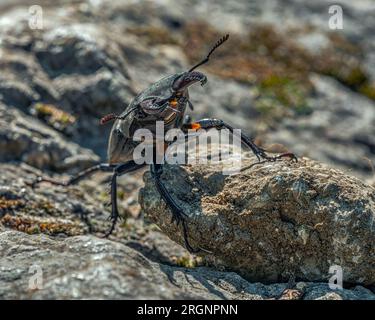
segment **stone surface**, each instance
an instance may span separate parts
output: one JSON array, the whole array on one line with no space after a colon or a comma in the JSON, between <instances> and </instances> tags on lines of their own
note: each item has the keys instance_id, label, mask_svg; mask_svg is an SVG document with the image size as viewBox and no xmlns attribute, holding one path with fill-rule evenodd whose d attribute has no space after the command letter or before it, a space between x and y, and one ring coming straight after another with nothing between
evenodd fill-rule
<instances>
[{"instance_id":1,"label":"stone surface","mask_svg":"<svg viewBox=\"0 0 375 320\"><path fill-rule=\"evenodd\" d=\"M355 178L304 157L297 163L286 160L273 163L259 164L236 175L226 176L222 174L220 165L168 166L163 175L163 181L170 193L189 217L188 224L190 242L193 247L200 247L213 253L209 256L252 281L275 282L286 279L291 276L306 281L324 281L328 279L330 266L337 265L342 267L345 282L369 285L375 284L375 228L374 224L375 210L375 189ZM140 203L147 216L155 223L172 239L182 244L182 229L170 223L171 213L162 200L149 173L145 174L145 185L140 194ZM245 167L257 161L254 157L242 162Z\"/></svg>"},{"instance_id":2,"label":"stone surface","mask_svg":"<svg viewBox=\"0 0 375 320\"><path fill-rule=\"evenodd\" d=\"M13 231L0 232L0 298L5 299L160 299L275 299L281 296L286 286L285 284L264 285L260 283L251 284L235 273L218 271L202 267L191 269L175 267L150 261L137 251L119 243L90 236L77 236L62 240L52 239L44 235L32 236ZM359 286L351 290L330 291L327 284L319 283L298 284L306 299L375 299L375 295L368 290ZM36 274L41 275L41 282L37 282ZM35 289L36 282L40 285L40 289Z\"/></svg>"},{"instance_id":3,"label":"stone surface","mask_svg":"<svg viewBox=\"0 0 375 320\"><path fill-rule=\"evenodd\" d=\"M24 164L20 166L2 164L0 168L0 266L0 297L4 299L88 299L141 299L287 299L375 299L375 294L368 289L359 285L341 290L330 290L326 282L299 282L291 289L286 291L287 283L263 284L259 282L250 282L236 273L223 270L213 265L204 267L201 262L194 262L195 257L191 256L181 247L169 239L157 228L129 218L125 224L119 226L110 240L100 238L109 226L106 220L110 212L104 205L105 199L104 177L99 175L77 186L65 188L43 184L33 190L28 184L39 174L38 170ZM41 270L43 275L42 290L30 289L29 285L35 283L35 274ZM119 203L121 215L130 214L131 207L129 203L120 199ZM123 187L124 181L119 181L128 198L133 195ZM126 186L134 182L128 177Z\"/></svg>"},{"instance_id":4,"label":"stone surface","mask_svg":"<svg viewBox=\"0 0 375 320\"><path fill-rule=\"evenodd\" d=\"M99 161L99 157L90 150L81 147L75 143L67 140L59 133L42 124L41 121L14 108L6 106L0 103L0 161L14 161L23 162L36 168L47 170L62 171L78 171L96 163Z\"/></svg>"}]
</instances>

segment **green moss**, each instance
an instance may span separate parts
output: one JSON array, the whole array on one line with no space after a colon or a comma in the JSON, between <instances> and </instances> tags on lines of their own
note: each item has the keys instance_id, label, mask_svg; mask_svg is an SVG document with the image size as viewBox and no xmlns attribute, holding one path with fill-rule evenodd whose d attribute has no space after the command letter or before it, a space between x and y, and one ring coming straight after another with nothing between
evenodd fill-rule
<instances>
[{"instance_id":1,"label":"green moss","mask_svg":"<svg viewBox=\"0 0 375 320\"><path fill-rule=\"evenodd\" d=\"M361 86L360 85L359 91L364 95L371 99L375 100L375 84L367 84L367 83Z\"/></svg>"},{"instance_id":2,"label":"green moss","mask_svg":"<svg viewBox=\"0 0 375 320\"><path fill-rule=\"evenodd\" d=\"M140 26L142 27L128 28L127 27L127 32L133 34L137 36L141 39L147 44L149 45L168 44L176 44L178 43L176 39L174 38L172 33L167 29L162 27L148 26Z\"/></svg>"},{"instance_id":3,"label":"green moss","mask_svg":"<svg viewBox=\"0 0 375 320\"><path fill-rule=\"evenodd\" d=\"M262 119L270 124L286 116L308 114L312 112L312 108L308 105L307 98L308 92L305 87L293 79L283 76L271 75L266 78L257 85L258 92L258 96L255 102L255 108L260 114Z\"/></svg>"},{"instance_id":4,"label":"green moss","mask_svg":"<svg viewBox=\"0 0 375 320\"><path fill-rule=\"evenodd\" d=\"M110 199L108 192L102 191L98 194L98 198L101 202L105 203L103 202L108 202Z\"/></svg>"},{"instance_id":5,"label":"green moss","mask_svg":"<svg viewBox=\"0 0 375 320\"><path fill-rule=\"evenodd\" d=\"M38 225L33 225L35 226L31 226L28 231L29 234L37 234L41 233L41 231Z\"/></svg>"},{"instance_id":6,"label":"green moss","mask_svg":"<svg viewBox=\"0 0 375 320\"><path fill-rule=\"evenodd\" d=\"M47 214L50 215L52 215L56 210L54 204L46 200L40 200L40 201L33 203L29 204L25 209L27 209L27 211L34 210L38 211L42 211Z\"/></svg>"},{"instance_id":7,"label":"green moss","mask_svg":"<svg viewBox=\"0 0 375 320\"><path fill-rule=\"evenodd\" d=\"M24 206L24 201L20 199L9 199L5 197L0 197L0 212L6 212L10 210L16 209L20 207Z\"/></svg>"},{"instance_id":8,"label":"green moss","mask_svg":"<svg viewBox=\"0 0 375 320\"><path fill-rule=\"evenodd\" d=\"M330 43L327 48L322 50L317 54L310 53L288 37L276 31L272 25L256 25L247 35L241 36L235 34L231 35L228 44L221 47L215 54L215 62L204 66L208 71L221 77L228 78L258 86L262 97L258 102L257 109L263 114L278 113L286 115L285 113L277 111L279 107L286 107L294 110L290 115L310 113L311 111L306 101L313 91L313 86L309 79L312 72L331 76L352 89L374 99L374 93L365 69L361 61L363 55L360 49L344 37L335 33L327 33L326 35ZM223 34L203 21L195 21L184 25L182 39L188 39L180 43L192 64L200 60L202 56L202 52L206 52L214 39L220 38ZM313 28L300 30L299 34L312 32ZM268 87L278 91L271 94L264 88Z\"/></svg>"},{"instance_id":9,"label":"green moss","mask_svg":"<svg viewBox=\"0 0 375 320\"><path fill-rule=\"evenodd\" d=\"M344 83L351 87L357 87L368 81L368 77L365 73L361 66L357 66L349 70L348 74L342 79Z\"/></svg>"},{"instance_id":10,"label":"green moss","mask_svg":"<svg viewBox=\"0 0 375 320\"><path fill-rule=\"evenodd\" d=\"M325 69L319 69L318 71L323 74L330 76L336 79L340 82L353 90L362 94L375 101L375 86L370 83L370 79L365 71L362 66L358 65L352 66L347 66L343 63L338 63L330 66Z\"/></svg>"},{"instance_id":11,"label":"green moss","mask_svg":"<svg viewBox=\"0 0 375 320\"><path fill-rule=\"evenodd\" d=\"M339 61L336 61L328 65L317 68L315 71L332 77L338 80L338 81L354 90L356 90L361 86L368 82L368 77L360 65L356 65L352 66L343 64Z\"/></svg>"},{"instance_id":12,"label":"green moss","mask_svg":"<svg viewBox=\"0 0 375 320\"><path fill-rule=\"evenodd\" d=\"M126 220L124 221L120 224L120 228L124 229L125 231L130 232L133 230L134 230L134 226Z\"/></svg>"},{"instance_id":13,"label":"green moss","mask_svg":"<svg viewBox=\"0 0 375 320\"><path fill-rule=\"evenodd\" d=\"M202 258L198 257L194 257L190 255L183 255L185 256L177 257L176 257L173 259L176 264L177 265L181 267L188 268L194 268L199 266L202 265Z\"/></svg>"},{"instance_id":14,"label":"green moss","mask_svg":"<svg viewBox=\"0 0 375 320\"><path fill-rule=\"evenodd\" d=\"M124 199L126 195L125 191L121 189L117 190L117 197L120 199Z\"/></svg>"}]
</instances>

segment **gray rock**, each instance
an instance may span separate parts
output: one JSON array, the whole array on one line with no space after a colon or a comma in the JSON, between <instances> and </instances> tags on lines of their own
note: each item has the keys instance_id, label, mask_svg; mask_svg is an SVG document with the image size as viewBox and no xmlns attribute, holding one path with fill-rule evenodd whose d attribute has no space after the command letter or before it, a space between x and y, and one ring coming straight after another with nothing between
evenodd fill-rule
<instances>
[{"instance_id":1,"label":"gray rock","mask_svg":"<svg viewBox=\"0 0 375 320\"><path fill-rule=\"evenodd\" d=\"M40 169L59 171L79 171L99 161L99 157L94 154L91 150L85 149L74 143L65 140L62 135L47 126L40 121L29 115L13 107L7 107L0 103L0 161L21 161Z\"/></svg>"},{"instance_id":2,"label":"gray rock","mask_svg":"<svg viewBox=\"0 0 375 320\"><path fill-rule=\"evenodd\" d=\"M374 103L365 97L346 89L334 79L317 75L311 77L316 89L315 98L311 100L314 111L309 117L301 117L284 120L284 126L268 133L266 140L282 144L287 146L299 155L303 155L338 167L350 173L355 173L361 176L368 177L371 172L371 163L374 159L375 142L373 138L375 134L375 122Z\"/></svg>"},{"instance_id":3,"label":"gray rock","mask_svg":"<svg viewBox=\"0 0 375 320\"><path fill-rule=\"evenodd\" d=\"M127 221L126 226L119 226L110 241L99 238L109 226L106 220L110 212L103 205L104 183L96 177L75 187L65 188L44 184L34 190L27 185L40 172L26 165L17 166L8 164L0 166L0 297L4 299L95 299L173 299L315 299L324 298L347 299L375 299L375 294L360 286L352 289L330 291L327 283L297 283L293 289L287 290L287 283L266 284L249 282L234 272L221 271L212 267L181 267L172 257L185 261L192 259L183 248L170 240L158 230L142 225L138 226L140 221ZM43 276L42 289L38 290L30 288L30 283L35 285L35 275L41 271ZM134 181L127 178L124 184L129 188ZM119 201L121 213L125 210L123 201Z\"/></svg>"},{"instance_id":4,"label":"gray rock","mask_svg":"<svg viewBox=\"0 0 375 320\"><path fill-rule=\"evenodd\" d=\"M90 236L77 236L62 240L53 239L43 235L31 236L15 231L0 232L0 298L5 299L160 299L274 299L279 297L285 289L285 284L264 285L259 283L251 284L235 273L216 271L212 269L202 267L191 269L168 266L150 261L137 251L119 243ZM375 295L362 287L358 287L354 290L344 290L333 292L329 289L327 284L317 284L307 283L302 289L307 292L307 298L318 299L375 299Z\"/></svg>"},{"instance_id":5,"label":"gray rock","mask_svg":"<svg viewBox=\"0 0 375 320\"><path fill-rule=\"evenodd\" d=\"M0 99L4 104L17 107L27 114L31 114L33 104L37 102L46 103L51 103L60 109L73 115L76 119L75 123L70 125L66 133L75 142L92 149L103 158L105 155L106 145L110 128L106 126L99 126L99 119L110 112L121 113L135 94L124 57L114 35L108 34L104 28L98 28L92 24L73 23L68 26L64 24L64 19L53 14L46 15L44 32L33 31L28 28L27 21L18 21L19 28L1 30L0 35L3 49L0 59L4 72L0 76Z\"/></svg>"},{"instance_id":6,"label":"gray rock","mask_svg":"<svg viewBox=\"0 0 375 320\"><path fill-rule=\"evenodd\" d=\"M53 78L63 74L72 74L76 73L85 74L92 74L102 68L121 73L125 78L129 78L126 68L124 58L115 42L110 42L110 39L103 34L101 29L92 24L78 23L69 25L59 25L44 32L40 38L36 40L33 46L33 50L43 69Z\"/></svg>"},{"instance_id":7,"label":"gray rock","mask_svg":"<svg viewBox=\"0 0 375 320\"><path fill-rule=\"evenodd\" d=\"M183 288L179 288L167 279L172 273L167 266L164 270L156 264L149 261L140 254L126 246L113 242L93 237L75 237L62 241L53 240L43 236L29 236L16 232L5 232L0 235L1 254L0 293L1 298L68 299L90 298L97 299L121 298L164 299L178 298L182 299L193 298L194 294ZM33 290L29 288L30 273L29 271L32 266L40 267L43 274L42 290ZM198 297L215 297L202 287L195 292Z\"/></svg>"},{"instance_id":8,"label":"gray rock","mask_svg":"<svg viewBox=\"0 0 375 320\"><path fill-rule=\"evenodd\" d=\"M368 289L361 286L356 286L350 290L327 290L327 284L310 284L305 287L306 288L303 299L306 300L355 300L362 299L361 296L364 299L374 300L374 293Z\"/></svg>"},{"instance_id":9,"label":"gray rock","mask_svg":"<svg viewBox=\"0 0 375 320\"><path fill-rule=\"evenodd\" d=\"M39 64L35 57L28 53L17 50L15 50L14 46L10 46L9 50L7 49L7 40L3 38L2 51L0 58L2 68L2 72L0 76L0 101L3 101L5 104L15 106L26 112L29 106L34 102L40 100L51 101L58 98L58 94L51 84L50 80Z\"/></svg>"},{"instance_id":10,"label":"gray rock","mask_svg":"<svg viewBox=\"0 0 375 320\"><path fill-rule=\"evenodd\" d=\"M224 176L220 165L167 166L163 175L163 181L170 193L189 217L188 221L189 237L192 246L209 250L212 254L201 253L215 262L239 273L251 281L274 282L287 279L291 276L306 281L326 281L329 277L329 266L338 265L342 267L344 282L370 285L375 283L375 229L373 224L375 213L375 189L355 178L311 160L304 158L297 163L292 163L288 160L254 166L237 175ZM174 241L183 244L182 229L171 223L171 213L156 190L153 180L148 172L145 176L145 188L141 190L139 201L146 215L155 223ZM251 158L242 162L245 167L256 160Z\"/></svg>"}]
</instances>

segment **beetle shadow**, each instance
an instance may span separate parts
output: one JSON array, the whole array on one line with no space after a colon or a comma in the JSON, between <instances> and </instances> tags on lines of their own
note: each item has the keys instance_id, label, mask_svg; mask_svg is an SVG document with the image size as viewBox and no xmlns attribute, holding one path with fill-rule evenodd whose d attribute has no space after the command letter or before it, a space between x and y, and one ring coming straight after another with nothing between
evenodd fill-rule
<instances>
[{"instance_id":1,"label":"beetle shadow","mask_svg":"<svg viewBox=\"0 0 375 320\"><path fill-rule=\"evenodd\" d=\"M178 288L184 288L201 289L205 288L211 294L220 299L226 300L233 298L229 295L236 295L243 296L247 294L259 296L266 299L278 299L288 286L287 282L277 284L277 287L268 288L267 284L251 282L236 272L229 270L225 271L219 270L214 267L202 266L190 268L179 266L169 261L167 256L155 247L151 249L143 244L136 241L125 244L137 251L145 257L158 265L159 269L165 274L169 282ZM201 298L205 298L203 293ZM220 287L222 291L218 289Z\"/></svg>"},{"instance_id":2,"label":"beetle shadow","mask_svg":"<svg viewBox=\"0 0 375 320\"><path fill-rule=\"evenodd\" d=\"M169 261L167 256L155 247L151 249L143 244L138 242L131 242L126 244L128 246L137 251L148 259L157 264L158 264L160 270L164 273L171 284L179 288L183 288L185 280L191 287L197 287L199 284L205 288L212 294L221 299L228 299L221 291L217 290L213 284L215 282L215 276L207 277L204 276L209 272L221 272L213 268L203 267L189 268L178 266ZM183 280L176 280L180 276L184 276ZM236 283L234 282L229 284L236 288ZM243 288L237 288L239 293Z\"/></svg>"}]
</instances>

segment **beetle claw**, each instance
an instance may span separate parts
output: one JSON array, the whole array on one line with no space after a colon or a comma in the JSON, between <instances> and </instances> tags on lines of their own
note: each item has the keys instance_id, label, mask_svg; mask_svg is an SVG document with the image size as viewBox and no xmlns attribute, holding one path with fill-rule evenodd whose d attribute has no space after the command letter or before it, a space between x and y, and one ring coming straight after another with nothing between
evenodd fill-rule
<instances>
[{"instance_id":1,"label":"beetle claw","mask_svg":"<svg viewBox=\"0 0 375 320\"><path fill-rule=\"evenodd\" d=\"M201 82L201 86L204 86L207 82L207 77L205 77L201 80L200 84Z\"/></svg>"}]
</instances>

